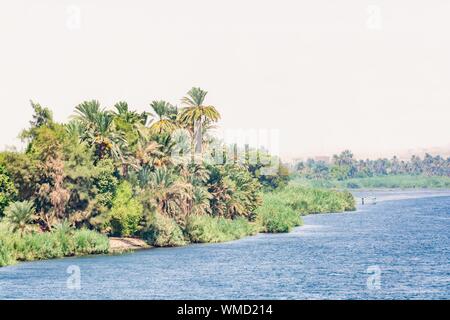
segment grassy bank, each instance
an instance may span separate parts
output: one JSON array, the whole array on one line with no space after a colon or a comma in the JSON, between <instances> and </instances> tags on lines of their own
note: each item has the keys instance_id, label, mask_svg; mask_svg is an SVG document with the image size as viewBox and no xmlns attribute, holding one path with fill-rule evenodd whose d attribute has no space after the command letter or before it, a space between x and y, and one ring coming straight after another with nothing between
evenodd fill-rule
<instances>
[{"instance_id":1,"label":"grassy bank","mask_svg":"<svg viewBox=\"0 0 450 320\"><path fill-rule=\"evenodd\" d=\"M393 175L391 176L382 176L362 178L353 178L340 181L336 180L320 179L315 179L295 178L292 182L292 184L306 187L321 188L359 189L382 188L414 188L425 189L442 188L446 189L450 188L450 177L440 176L433 176L431 177L419 175Z\"/></svg>"},{"instance_id":2,"label":"grassy bank","mask_svg":"<svg viewBox=\"0 0 450 320\"><path fill-rule=\"evenodd\" d=\"M353 196L348 192L305 188L300 186L290 186L263 194L263 202L256 210L253 219L239 217L232 219L207 215L193 215L188 217L184 225L180 225L172 218L158 214L152 216L147 227L140 236L151 245L159 247L182 246L191 243L215 243L235 240L261 232L273 233L290 232L294 227L302 225L302 216L307 214L350 211L355 209L355 202ZM27 261L93 254L108 253L109 249L109 241L107 237L95 231L83 229L75 230L63 224L55 228L52 232L40 233L33 232L27 233L22 236L17 232L13 233L8 230L5 224L0 224L0 266L10 265L18 261Z\"/></svg>"},{"instance_id":3,"label":"grassy bank","mask_svg":"<svg viewBox=\"0 0 450 320\"><path fill-rule=\"evenodd\" d=\"M299 186L290 186L283 189L270 193L264 194L263 204L257 211L257 221L263 232L288 232L293 228L302 224L301 215L320 213L337 212L350 211L355 210L355 201L353 197L349 192L343 191L326 190L306 188Z\"/></svg>"},{"instance_id":4,"label":"grassy bank","mask_svg":"<svg viewBox=\"0 0 450 320\"><path fill-rule=\"evenodd\" d=\"M51 232L41 233L32 233L21 235L17 233L11 233L4 225L0 225L0 267L13 264L19 261L28 261L48 259L95 254L107 253L109 249L109 242L107 237L91 230L83 229L76 230L62 226Z\"/></svg>"}]
</instances>

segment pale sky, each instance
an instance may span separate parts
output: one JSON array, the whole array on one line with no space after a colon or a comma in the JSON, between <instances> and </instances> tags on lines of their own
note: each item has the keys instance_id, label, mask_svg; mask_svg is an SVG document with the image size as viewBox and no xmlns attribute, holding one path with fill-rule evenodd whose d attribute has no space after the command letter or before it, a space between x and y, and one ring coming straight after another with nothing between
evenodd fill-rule
<instances>
[{"instance_id":1,"label":"pale sky","mask_svg":"<svg viewBox=\"0 0 450 320\"><path fill-rule=\"evenodd\" d=\"M361 155L425 147L450 147L450 0L337 1L259 0L174 0L154 1L70 0L17 0L0 2L0 99L2 106L0 121L0 148L17 143L17 134L27 125L31 117L30 99L50 107L58 121L66 121L76 104L89 99L97 99L106 107L122 99L138 110L149 110L149 103L154 99L164 99L176 104L193 85L209 91L207 102L217 107L222 115L221 128L280 129L280 152L283 156L326 155L348 148Z\"/></svg>"}]
</instances>

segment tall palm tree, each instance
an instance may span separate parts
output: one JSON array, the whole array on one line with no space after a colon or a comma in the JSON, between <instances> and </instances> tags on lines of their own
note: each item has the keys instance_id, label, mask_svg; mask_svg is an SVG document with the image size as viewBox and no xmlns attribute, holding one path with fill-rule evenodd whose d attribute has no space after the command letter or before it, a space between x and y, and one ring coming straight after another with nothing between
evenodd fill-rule
<instances>
[{"instance_id":1,"label":"tall palm tree","mask_svg":"<svg viewBox=\"0 0 450 320\"><path fill-rule=\"evenodd\" d=\"M180 115L180 122L186 125L188 129L192 132L193 138L192 144L195 145L195 153L202 154L202 145L203 141L202 134L202 128L205 123L217 122L220 118L220 114L214 106L204 104L204 102L207 92L197 87L193 87L182 100L182 102L186 107L182 111Z\"/></svg>"},{"instance_id":2,"label":"tall palm tree","mask_svg":"<svg viewBox=\"0 0 450 320\"><path fill-rule=\"evenodd\" d=\"M155 99L150 105L158 117L158 120L152 124L149 131L153 134L171 133L178 128L176 120L176 115L178 112L177 108L165 101L161 100L157 101Z\"/></svg>"},{"instance_id":3,"label":"tall palm tree","mask_svg":"<svg viewBox=\"0 0 450 320\"><path fill-rule=\"evenodd\" d=\"M15 202L10 204L4 211L5 215L4 220L10 225L13 232L19 232L21 236L27 231L32 229L32 223L36 218L34 206L32 201L25 201L21 202Z\"/></svg>"}]
</instances>

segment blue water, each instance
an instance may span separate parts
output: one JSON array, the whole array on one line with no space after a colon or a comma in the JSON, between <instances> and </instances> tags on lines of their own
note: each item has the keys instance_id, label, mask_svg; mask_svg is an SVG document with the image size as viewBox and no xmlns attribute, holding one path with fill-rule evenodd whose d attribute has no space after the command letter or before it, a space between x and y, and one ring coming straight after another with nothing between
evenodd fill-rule
<instances>
[{"instance_id":1,"label":"blue water","mask_svg":"<svg viewBox=\"0 0 450 320\"><path fill-rule=\"evenodd\" d=\"M261 235L223 244L197 245L180 248L151 249L130 254L114 256L96 256L25 263L0 269L0 298L7 299L222 299L450 299L450 196L441 196L387 201L379 197L376 205L366 205L351 213L312 215L305 217L305 226L297 228L291 234ZM69 289L67 285L67 268L72 265L80 267L80 289Z\"/></svg>"}]
</instances>

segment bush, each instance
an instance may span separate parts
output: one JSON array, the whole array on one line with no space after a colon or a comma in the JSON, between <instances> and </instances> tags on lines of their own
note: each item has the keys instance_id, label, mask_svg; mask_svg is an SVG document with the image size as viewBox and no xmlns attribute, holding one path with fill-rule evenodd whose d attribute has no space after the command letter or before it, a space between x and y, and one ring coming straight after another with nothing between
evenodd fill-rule
<instances>
[{"instance_id":1,"label":"bush","mask_svg":"<svg viewBox=\"0 0 450 320\"><path fill-rule=\"evenodd\" d=\"M22 261L28 261L44 259L60 258L64 256L63 252L57 237L54 233L46 232L48 233L37 233L27 234L21 237L16 234L14 236L14 249L16 253L16 259Z\"/></svg>"},{"instance_id":2,"label":"bush","mask_svg":"<svg viewBox=\"0 0 450 320\"><path fill-rule=\"evenodd\" d=\"M294 210L293 205L285 202L281 199L277 199L276 196L271 195L265 197L263 204L257 211L257 222L261 227L261 231L266 232L272 233L285 232L290 232L294 227L302 225L302 220L300 216L300 212Z\"/></svg>"},{"instance_id":3,"label":"bush","mask_svg":"<svg viewBox=\"0 0 450 320\"><path fill-rule=\"evenodd\" d=\"M263 205L257 211L257 220L259 224L264 232L288 232L294 227L301 225L302 221L299 215L304 215L316 213L339 212L355 210L355 201L351 193L346 191L344 192L329 190L314 189L298 186L289 186L287 187L264 195Z\"/></svg>"},{"instance_id":4,"label":"bush","mask_svg":"<svg viewBox=\"0 0 450 320\"><path fill-rule=\"evenodd\" d=\"M161 247L169 246L169 247L186 245L187 243L184 237L181 229L178 225L173 219L169 218L157 213L152 215L151 220L149 224L143 234L144 239L150 244L154 246Z\"/></svg>"},{"instance_id":5,"label":"bush","mask_svg":"<svg viewBox=\"0 0 450 320\"><path fill-rule=\"evenodd\" d=\"M41 233L31 233L21 236L17 233L11 233L4 228L0 228L0 267L13 264L16 261L28 261L57 258L68 256L91 254L109 253L109 239L105 236L93 231L85 229L75 230L69 227L68 224L63 223L51 232Z\"/></svg>"},{"instance_id":6,"label":"bush","mask_svg":"<svg viewBox=\"0 0 450 320\"><path fill-rule=\"evenodd\" d=\"M250 235L256 234L258 230L257 227L249 222L244 218L238 218L233 220L220 217L214 217L205 215L203 216L192 216L188 218L185 231L191 242L198 243L214 243L235 240Z\"/></svg>"},{"instance_id":7,"label":"bush","mask_svg":"<svg viewBox=\"0 0 450 320\"><path fill-rule=\"evenodd\" d=\"M139 224L142 219L143 211L143 206L138 200L134 199L131 185L125 181L120 184L116 196L114 199L110 215L110 222L112 229L112 234L120 236L130 236L134 234L138 231Z\"/></svg>"},{"instance_id":8,"label":"bush","mask_svg":"<svg viewBox=\"0 0 450 320\"><path fill-rule=\"evenodd\" d=\"M109 241L108 237L92 230L84 229L75 230L73 236L73 240L74 246L73 251L73 255L78 255L97 254L108 253L109 249Z\"/></svg>"},{"instance_id":9,"label":"bush","mask_svg":"<svg viewBox=\"0 0 450 320\"><path fill-rule=\"evenodd\" d=\"M16 260L15 257L14 253L13 244L11 240L11 235L6 229L3 225L0 225L0 267L2 267L8 265L14 264Z\"/></svg>"}]
</instances>

